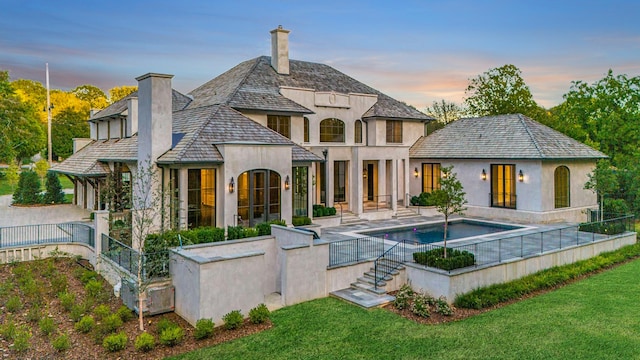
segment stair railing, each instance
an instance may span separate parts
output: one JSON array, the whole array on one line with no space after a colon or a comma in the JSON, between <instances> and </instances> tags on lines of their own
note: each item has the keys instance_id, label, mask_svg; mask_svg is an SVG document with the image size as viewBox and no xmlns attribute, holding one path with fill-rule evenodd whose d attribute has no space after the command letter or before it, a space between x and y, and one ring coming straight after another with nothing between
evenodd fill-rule
<instances>
[{"instance_id":1,"label":"stair railing","mask_svg":"<svg viewBox=\"0 0 640 360\"><path fill-rule=\"evenodd\" d=\"M384 280L385 277L390 274L401 266L405 261L405 240L401 241L403 242L398 242L378 256L374 262L374 289L377 290L378 282L380 280ZM387 260L388 265L382 266L379 262L383 260Z\"/></svg>"}]
</instances>

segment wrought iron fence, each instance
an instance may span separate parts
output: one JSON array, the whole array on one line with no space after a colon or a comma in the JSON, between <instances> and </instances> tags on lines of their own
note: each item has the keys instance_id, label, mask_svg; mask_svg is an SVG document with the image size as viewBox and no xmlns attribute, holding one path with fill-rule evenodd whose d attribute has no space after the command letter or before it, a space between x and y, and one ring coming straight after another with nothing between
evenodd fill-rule
<instances>
[{"instance_id":1,"label":"wrought iron fence","mask_svg":"<svg viewBox=\"0 0 640 360\"><path fill-rule=\"evenodd\" d=\"M94 229L90 225L77 223L63 223L59 224L52 224L30 225L7 227L0 228L0 248L15 247L44 244L67 243L82 243L94 247Z\"/></svg>"},{"instance_id":2,"label":"wrought iron fence","mask_svg":"<svg viewBox=\"0 0 640 360\"><path fill-rule=\"evenodd\" d=\"M329 245L329 267L356 263L376 259L384 250L384 240L376 237L365 237L363 238L358 238L331 242Z\"/></svg>"},{"instance_id":3,"label":"wrought iron fence","mask_svg":"<svg viewBox=\"0 0 640 360\"><path fill-rule=\"evenodd\" d=\"M142 269L141 274L143 281L154 278L161 278L169 276L169 251L165 250L149 253L143 253L142 255L137 251L117 240L112 238L105 234L102 234L101 243L102 255L114 262L127 271L132 277L137 278L140 264L142 265Z\"/></svg>"}]
</instances>

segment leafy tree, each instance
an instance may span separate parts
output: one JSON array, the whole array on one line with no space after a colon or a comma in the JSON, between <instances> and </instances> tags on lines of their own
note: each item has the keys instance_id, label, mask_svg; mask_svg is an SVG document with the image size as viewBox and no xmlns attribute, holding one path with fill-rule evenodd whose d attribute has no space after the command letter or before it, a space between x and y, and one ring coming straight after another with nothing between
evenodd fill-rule
<instances>
[{"instance_id":1,"label":"leafy tree","mask_svg":"<svg viewBox=\"0 0 640 360\"><path fill-rule=\"evenodd\" d=\"M76 87L76 88L71 91L76 97L88 103L91 109L101 109L107 107L107 99L106 95L102 90L95 86L87 84Z\"/></svg>"},{"instance_id":2,"label":"leafy tree","mask_svg":"<svg viewBox=\"0 0 640 360\"><path fill-rule=\"evenodd\" d=\"M18 79L11 82L11 84L16 93L20 97L22 101L29 103L34 106L34 108L42 110L46 105L46 88L39 82L33 80L23 79Z\"/></svg>"},{"instance_id":3,"label":"leafy tree","mask_svg":"<svg viewBox=\"0 0 640 360\"><path fill-rule=\"evenodd\" d=\"M8 71L0 71L0 161L10 163L14 160L18 161L24 158L28 158L39 152L46 144L46 137L37 116L35 108L27 103L22 101L9 82Z\"/></svg>"},{"instance_id":4,"label":"leafy tree","mask_svg":"<svg viewBox=\"0 0 640 360\"><path fill-rule=\"evenodd\" d=\"M463 191L463 187L461 183L457 178L457 174L452 172L453 166L441 168L442 178L440 181L440 189L434 190L431 195L431 199L437 211L443 214L445 219L444 224L444 258L448 257L446 248L447 244L447 237L448 219L450 215L457 214L462 215L466 209L464 206L467 202L465 198L466 193Z\"/></svg>"},{"instance_id":5,"label":"leafy tree","mask_svg":"<svg viewBox=\"0 0 640 360\"><path fill-rule=\"evenodd\" d=\"M609 160L604 159L598 161L596 167L592 173L588 174L588 181L585 183L584 188L590 190L599 195L600 215L600 221L603 221L603 209L605 196L614 193L619 186L615 172Z\"/></svg>"},{"instance_id":6,"label":"leafy tree","mask_svg":"<svg viewBox=\"0 0 640 360\"><path fill-rule=\"evenodd\" d=\"M121 86L119 87L115 87L109 90L109 103L112 104L123 98L136 91L137 91L137 86Z\"/></svg>"},{"instance_id":7,"label":"leafy tree","mask_svg":"<svg viewBox=\"0 0 640 360\"><path fill-rule=\"evenodd\" d=\"M433 102L432 105L425 110L426 114L436 119L437 120L427 124L427 133L429 134L436 130L442 128L448 124L465 116L466 110L460 106L453 102L448 102L443 99L442 100Z\"/></svg>"},{"instance_id":8,"label":"leafy tree","mask_svg":"<svg viewBox=\"0 0 640 360\"><path fill-rule=\"evenodd\" d=\"M52 121L52 143L53 153L57 156L67 158L73 154L73 138L85 138L89 137L89 126L87 122L88 115L81 111L74 110L73 108L66 108L57 114Z\"/></svg>"},{"instance_id":9,"label":"leafy tree","mask_svg":"<svg viewBox=\"0 0 640 360\"><path fill-rule=\"evenodd\" d=\"M508 64L498 68L491 69L475 78L470 80L469 84L465 92L465 103L470 113L476 116L483 116L520 113L535 119L541 120L541 117L545 117L546 112L535 102L529 88L522 78L520 69L513 65Z\"/></svg>"},{"instance_id":10,"label":"leafy tree","mask_svg":"<svg viewBox=\"0 0 640 360\"><path fill-rule=\"evenodd\" d=\"M13 195L13 202L17 204L36 204L40 203L40 193L41 183L37 174L33 171L21 171L17 189Z\"/></svg>"},{"instance_id":11,"label":"leafy tree","mask_svg":"<svg viewBox=\"0 0 640 360\"><path fill-rule=\"evenodd\" d=\"M12 162L11 162L8 168L5 173L5 177L12 190L13 191L18 183L20 174L19 167L15 161L14 161Z\"/></svg>"},{"instance_id":12,"label":"leafy tree","mask_svg":"<svg viewBox=\"0 0 640 360\"><path fill-rule=\"evenodd\" d=\"M47 160L43 159L41 159L35 163L35 171L38 175L41 180L42 181L43 181L49 169L49 165Z\"/></svg>"},{"instance_id":13,"label":"leafy tree","mask_svg":"<svg viewBox=\"0 0 640 360\"><path fill-rule=\"evenodd\" d=\"M57 174L51 171L48 171L46 179L46 191L44 197L43 202L47 204L59 204L64 203L64 198L65 196Z\"/></svg>"}]
</instances>

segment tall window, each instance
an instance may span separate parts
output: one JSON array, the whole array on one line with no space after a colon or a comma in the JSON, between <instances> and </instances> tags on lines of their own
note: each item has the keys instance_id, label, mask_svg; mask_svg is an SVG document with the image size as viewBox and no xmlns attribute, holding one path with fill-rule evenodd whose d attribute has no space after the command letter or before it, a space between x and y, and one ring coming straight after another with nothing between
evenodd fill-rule
<instances>
[{"instance_id":1,"label":"tall window","mask_svg":"<svg viewBox=\"0 0 640 360\"><path fill-rule=\"evenodd\" d=\"M570 176L569 169L565 166L560 166L555 169L554 176L554 187L555 199L554 203L556 208L562 208L570 206Z\"/></svg>"},{"instance_id":2,"label":"tall window","mask_svg":"<svg viewBox=\"0 0 640 360\"><path fill-rule=\"evenodd\" d=\"M125 163L115 162L114 167L113 178L115 191L112 209L116 212L121 212L127 209L131 209L132 192L131 179L131 171Z\"/></svg>"},{"instance_id":3,"label":"tall window","mask_svg":"<svg viewBox=\"0 0 640 360\"><path fill-rule=\"evenodd\" d=\"M293 182L292 186L293 192L293 216L308 216L308 193L307 189L308 183L308 167L294 167L292 173L293 171Z\"/></svg>"},{"instance_id":4,"label":"tall window","mask_svg":"<svg viewBox=\"0 0 640 360\"><path fill-rule=\"evenodd\" d=\"M321 121L320 126L320 142L345 142L344 129L344 122L338 119L333 118L329 118Z\"/></svg>"},{"instance_id":5,"label":"tall window","mask_svg":"<svg viewBox=\"0 0 640 360\"><path fill-rule=\"evenodd\" d=\"M215 226L215 169L188 169L187 219L189 228L194 228L206 226Z\"/></svg>"},{"instance_id":6,"label":"tall window","mask_svg":"<svg viewBox=\"0 0 640 360\"><path fill-rule=\"evenodd\" d=\"M386 143L403 143L402 126L402 121L394 120L386 120Z\"/></svg>"},{"instance_id":7,"label":"tall window","mask_svg":"<svg viewBox=\"0 0 640 360\"><path fill-rule=\"evenodd\" d=\"M515 165L491 164L491 207L498 207L516 209L516 191L515 184L516 186Z\"/></svg>"},{"instance_id":8,"label":"tall window","mask_svg":"<svg viewBox=\"0 0 640 360\"><path fill-rule=\"evenodd\" d=\"M422 192L430 193L435 190L440 189L441 163L422 163L422 172L423 176L422 181Z\"/></svg>"},{"instance_id":9,"label":"tall window","mask_svg":"<svg viewBox=\"0 0 640 360\"><path fill-rule=\"evenodd\" d=\"M239 218L237 223L247 226L254 226L257 224L271 220L280 219L281 199L281 176L276 172L268 170L252 170L243 173L238 177L237 184L238 200L237 205Z\"/></svg>"},{"instance_id":10,"label":"tall window","mask_svg":"<svg viewBox=\"0 0 640 360\"><path fill-rule=\"evenodd\" d=\"M180 203L179 202L179 169L170 169L169 192L170 190L170 227L175 229L179 229L180 225L179 216Z\"/></svg>"},{"instance_id":11,"label":"tall window","mask_svg":"<svg viewBox=\"0 0 640 360\"><path fill-rule=\"evenodd\" d=\"M303 120L304 135L303 142L307 142L311 141L308 139L310 138L309 133L309 119L306 117L304 117Z\"/></svg>"},{"instance_id":12,"label":"tall window","mask_svg":"<svg viewBox=\"0 0 640 360\"><path fill-rule=\"evenodd\" d=\"M346 199L346 177L347 161L334 161L334 202L344 202Z\"/></svg>"},{"instance_id":13,"label":"tall window","mask_svg":"<svg viewBox=\"0 0 640 360\"><path fill-rule=\"evenodd\" d=\"M362 122L361 120L357 120L355 121L354 134L354 142L357 143L362 143Z\"/></svg>"},{"instance_id":14,"label":"tall window","mask_svg":"<svg viewBox=\"0 0 640 360\"><path fill-rule=\"evenodd\" d=\"M290 116L268 115L267 118L267 127L290 139L290 125L291 121Z\"/></svg>"}]
</instances>

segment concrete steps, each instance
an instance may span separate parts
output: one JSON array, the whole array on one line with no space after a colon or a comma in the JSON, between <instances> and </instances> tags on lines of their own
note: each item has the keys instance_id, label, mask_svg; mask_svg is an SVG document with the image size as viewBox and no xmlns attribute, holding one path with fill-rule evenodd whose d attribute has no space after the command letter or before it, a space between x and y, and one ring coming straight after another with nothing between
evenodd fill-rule
<instances>
[{"instance_id":1,"label":"concrete steps","mask_svg":"<svg viewBox=\"0 0 640 360\"><path fill-rule=\"evenodd\" d=\"M402 207L398 207L397 211L396 211L395 215L392 216L393 219L403 219L408 218L419 217L420 215L414 211L408 208Z\"/></svg>"},{"instance_id":2,"label":"concrete steps","mask_svg":"<svg viewBox=\"0 0 640 360\"><path fill-rule=\"evenodd\" d=\"M341 225L349 225L362 224L367 222L369 220L362 219L350 211L343 211L341 221Z\"/></svg>"},{"instance_id":3,"label":"concrete steps","mask_svg":"<svg viewBox=\"0 0 640 360\"><path fill-rule=\"evenodd\" d=\"M393 280L393 276L398 275L400 270L404 268L402 265L394 263L383 258L378 264L378 272L390 273L380 278L376 279L374 267L366 272L353 283L351 283L349 288L340 290L330 293L331 296L339 298L365 308L380 307L394 301L395 297L388 295L386 287L387 283ZM398 265L397 269L393 268Z\"/></svg>"}]
</instances>

